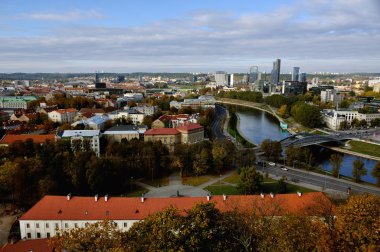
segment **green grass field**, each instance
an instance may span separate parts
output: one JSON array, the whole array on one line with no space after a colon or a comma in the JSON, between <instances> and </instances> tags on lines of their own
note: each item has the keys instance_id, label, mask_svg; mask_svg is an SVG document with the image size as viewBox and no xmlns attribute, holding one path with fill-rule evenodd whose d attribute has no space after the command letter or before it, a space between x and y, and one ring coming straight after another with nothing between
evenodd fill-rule
<instances>
[{"instance_id":1,"label":"green grass field","mask_svg":"<svg viewBox=\"0 0 380 252\"><path fill-rule=\"evenodd\" d=\"M239 195L239 192L236 187L231 186L227 185L221 185L218 183L211 185L205 188L207 190L213 195L220 195L224 194L229 195Z\"/></svg>"},{"instance_id":2,"label":"green grass field","mask_svg":"<svg viewBox=\"0 0 380 252\"><path fill-rule=\"evenodd\" d=\"M211 176L207 175L209 176L202 176L184 177L182 179L182 183L186 185L197 186L203 184L216 177L217 176Z\"/></svg>"},{"instance_id":3,"label":"green grass field","mask_svg":"<svg viewBox=\"0 0 380 252\"><path fill-rule=\"evenodd\" d=\"M355 141L353 140L349 142L349 144L351 147L349 150L360 153L377 157L380 157L380 145L377 145L359 141Z\"/></svg>"},{"instance_id":4,"label":"green grass field","mask_svg":"<svg viewBox=\"0 0 380 252\"><path fill-rule=\"evenodd\" d=\"M139 186L135 185L133 185L132 190L132 192L127 193L126 196L129 197L139 197L143 194L147 193L148 191L148 190Z\"/></svg>"}]
</instances>

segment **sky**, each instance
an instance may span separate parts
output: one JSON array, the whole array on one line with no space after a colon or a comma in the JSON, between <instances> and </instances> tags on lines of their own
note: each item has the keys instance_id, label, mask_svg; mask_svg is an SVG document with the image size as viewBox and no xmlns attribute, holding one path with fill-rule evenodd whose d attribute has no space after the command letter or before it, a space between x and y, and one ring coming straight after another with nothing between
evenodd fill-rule
<instances>
[{"instance_id":1,"label":"sky","mask_svg":"<svg viewBox=\"0 0 380 252\"><path fill-rule=\"evenodd\" d=\"M105 1L91 0L0 0L0 72L92 72L96 71L115 72L211 72L219 70L230 72L247 72L252 65L258 66L260 71L270 72L275 58L282 58L281 73L290 72L293 66L299 66L302 72L380 72L380 0L221 0L109 0Z\"/></svg>"}]
</instances>

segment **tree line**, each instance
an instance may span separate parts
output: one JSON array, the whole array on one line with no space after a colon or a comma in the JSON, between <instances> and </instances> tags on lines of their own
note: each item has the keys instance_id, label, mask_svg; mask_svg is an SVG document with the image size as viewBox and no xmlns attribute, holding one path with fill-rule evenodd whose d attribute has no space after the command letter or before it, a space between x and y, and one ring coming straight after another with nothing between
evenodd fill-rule
<instances>
[{"instance_id":1,"label":"tree line","mask_svg":"<svg viewBox=\"0 0 380 252\"><path fill-rule=\"evenodd\" d=\"M336 207L321 200L316 199L312 207L301 209L298 214L286 214L279 217L274 210L274 206L266 208L255 206L255 202L251 202L254 209L258 211L244 211L236 208L227 212L220 212L213 203L205 203L196 205L184 213L172 207L151 215L145 219L136 223L127 231L123 232L110 220L88 225L88 227L65 230L58 236L49 241L51 246L60 251L64 249L68 251L378 251L380 247L380 235L378 231L380 220L380 197L371 195L350 196L348 201Z\"/></svg>"},{"instance_id":2,"label":"tree line","mask_svg":"<svg viewBox=\"0 0 380 252\"><path fill-rule=\"evenodd\" d=\"M240 165L253 165L254 156L251 150L237 152L233 143L226 141L206 141L192 145L177 145L174 153L170 153L165 145L160 142L143 142L136 139L129 141L124 139L120 142L108 143L103 139L101 144L104 148L99 158L91 151L89 146L83 150L79 148L75 149L75 143L71 144L69 140L48 141L43 144L36 144L29 138L24 142L18 141L8 146L0 148L0 199L4 201L10 201L23 206L31 205L47 194L65 195L70 192L79 195L92 195L98 193L107 193L115 195L123 195L129 192L131 187L131 178L140 178L155 179L166 175L173 171L180 171L183 176L198 175L209 173L219 174L227 170L233 169Z\"/></svg>"}]
</instances>

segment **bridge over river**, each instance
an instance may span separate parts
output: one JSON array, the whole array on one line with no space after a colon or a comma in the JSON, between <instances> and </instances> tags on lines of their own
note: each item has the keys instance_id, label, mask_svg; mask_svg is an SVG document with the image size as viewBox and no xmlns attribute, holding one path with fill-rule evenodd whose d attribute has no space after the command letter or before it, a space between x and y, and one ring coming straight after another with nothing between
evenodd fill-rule
<instances>
[{"instance_id":1,"label":"bridge over river","mask_svg":"<svg viewBox=\"0 0 380 252\"><path fill-rule=\"evenodd\" d=\"M352 140L352 139L356 139L358 138L350 134L339 134L321 135L317 134L299 133L300 134L295 134L281 140L280 142L283 148L286 148L290 146L297 147L304 147L312 145L322 144L323 143L334 142L343 145L345 141Z\"/></svg>"}]
</instances>

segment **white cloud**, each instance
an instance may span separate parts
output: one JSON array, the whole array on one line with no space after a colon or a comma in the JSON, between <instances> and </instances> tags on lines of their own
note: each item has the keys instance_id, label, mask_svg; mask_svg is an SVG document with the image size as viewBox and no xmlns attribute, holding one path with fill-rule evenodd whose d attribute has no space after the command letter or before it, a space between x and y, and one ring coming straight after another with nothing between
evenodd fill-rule
<instances>
[{"instance_id":1,"label":"white cloud","mask_svg":"<svg viewBox=\"0 0 380 252\"><path fill-rule=\"evenodd\" d=\"M273 60L278 57L283 59L284 71L288 71L294 64L300 65L304 71L379 71L380 59L380 18L375 0L331 0L311 0L300 2L293 6L277 9L270 13L245 13L239 16L234 13L223 13L204 11L195 12L178 19L164 20L140 27L130 27L126 28L83 26L74 25L61 27L51 31L49 35L37 36L29 38L17 37L0 38L0 53L3 59L0 63L0 68L9 71L67 71L92 71L100 68L112 71L211 71L216 70L247 71L250 65L259 65L262 70L269 71ZM35 16L33 17L64 21L86 17L85 13L78 11L60 16ZM95 12L87 17L95 17L99 14Z\"/></svg>"},{"instance_id":2,"label":"white cloud","mask_svg":"<svg viewBox=\"0 0 380 252\"><path fill-rule=\"evenodd\" d=\"M99 12L95 10L84 11L78 10L73 10L66 13L49 13L45 12L24 14L21 15L21 18L24 18L36 20L57 21L62 21L62 22L78 20L85 19L98 19L103 18L103 15Z\"/></svg>"}]
</instances>

